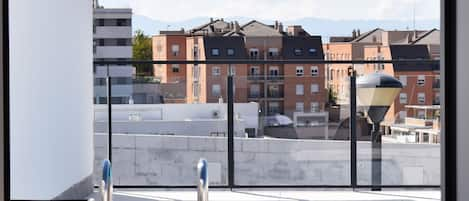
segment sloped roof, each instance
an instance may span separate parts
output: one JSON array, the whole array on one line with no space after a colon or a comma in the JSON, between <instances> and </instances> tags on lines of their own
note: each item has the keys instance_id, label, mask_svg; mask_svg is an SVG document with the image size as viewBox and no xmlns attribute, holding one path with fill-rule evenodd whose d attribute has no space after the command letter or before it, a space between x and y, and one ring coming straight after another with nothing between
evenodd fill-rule
<instances>
[{"instance_id":1,"label":"sloped roof","mask_svg":"<svg viewBox=\"0 0 469 201\"><path fill-rule=\"evenodd\" d=\"M247 54L245 50L245 46L244 39L241 37L232 36L234 37L215 36L205 36L204 39L205 54L207 59L241 59L245 59L247 58ZM219 53L221 53L217 56L213 56L211 53L212 49L219 49ZM231 55L231 56L227 54L229 48L234 50L234 55Z\"/></svg>"},{"instance_id":2,"label":"sloped roof","mask_svg":"<svg viewBox=\"0 0 469 201\"><path fill-rule=\"evenodd\" d=\"M432 29L423 34L413 41L411 44L416 44L420 41L428 37L432 34L438 32L439 32L439 30L435 28L433 29ZM439 43L439 39L438 41L434 41L438 43Z\"/></svg>"},{"instance_id":3,"label":"sloped roof","mask_svg":"<svg viewBox=\"0 0 469 201\"><path fill-rule=\"evenodd\" d=\"M194 28L189 32L193 33L197 33L201 34L208 33L217 33L217 30L226 30L223 32L225 32L229 30L230 23L220 19L217 19L212 21ZM221 33L223 33L222 31Z\"/></svg>"},{"instance_id":4,"label":"sloped roof","mask_svg":"<svg viewBox=\"0 0 469 201\"><path fill-rule=\"evenodd\" d=\"M384 30L380 28L376 28L372 30L364 33L359 36L352 41L353 42L359 42L366 38L372 34L378 31L384 31Z\"/></svg>"},{"instance_id":5,"label":"sloped roof","mask_svg":"<svg viewBox=\"0 0 469 201\"><path fill-rule=\"evenodd\" d=\"M241 29L241 32L246 36L278 36L280 37L284 35L281 33L272 26L271 25L267 25L258 21L254 20L253 20L240 27L242 28Z\"/></svg>"},{"instance_id":6,"label":"sloped roof","mask_svg":"<svg viewBox=\"0 0 469 201\"><path fill-rule=\"evenodd\" d=\"M392 60L418 59L427 60L431 58L428 49L426 45L391 45L390 48ZM410 63L398 63L393 65L395 71L428 71L439 70L439 65L426 64Z\"/></svg>"},{"instance_id":7,"label":"sloped roof","mask_svg":"<svg viewBox=\"0 0 469 201\"><path fill-rule=\"evenodd\" d=\"M310 36L306 37L300 36L284 36L282 43L283 43L282 54L285 59L324 59L324 55L323 50L322 41L320 36ZM295 50L301 50L301 55L295 54ZM310 52L310 50L314 49L314 52Z\"/></svg>"}]
</instances>

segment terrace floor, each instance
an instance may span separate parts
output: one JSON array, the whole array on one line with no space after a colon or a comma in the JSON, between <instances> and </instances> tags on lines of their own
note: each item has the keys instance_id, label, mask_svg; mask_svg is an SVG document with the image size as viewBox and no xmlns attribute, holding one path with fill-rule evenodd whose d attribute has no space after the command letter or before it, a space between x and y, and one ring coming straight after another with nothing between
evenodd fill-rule
<instances>
[{"instance_id":1,"label":"terrace floor","mask_svg":"<svg viewBox=\"0 0 469 201\"><path fill-rule=\"evenodd\" d=\"M228 190L212 189L209 193L209 201L440 201L440 190L401 190L367 191L335 190L294 190L290 189L248 190L243 189L230 191ZM113 195L113 201L151 201L155 200L162 201L196 201L196 191L190 190L179 190L175 191L171 190L167 191L161 190L144 190L140 189L136 190L116 189Z\"/></svg>"}]
</instances>

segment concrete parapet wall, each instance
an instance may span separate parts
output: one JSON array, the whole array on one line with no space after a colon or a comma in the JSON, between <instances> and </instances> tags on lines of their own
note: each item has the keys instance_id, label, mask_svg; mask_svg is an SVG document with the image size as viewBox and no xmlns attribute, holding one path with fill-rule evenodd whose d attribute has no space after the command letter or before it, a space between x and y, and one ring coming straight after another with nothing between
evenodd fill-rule
<instances>
[{"instance_id":1,"label":"concrete parapet wall","mask_svg":"<svg viewBox=\"0 0 469 201\"><path fill-rule=\"evenodd\" d=\"M196 177L196 164L199 158L206 158L209 163L209 179L212 185L227 185L227 138L223 137L167 136L126 134L113 134L113 152L114 184L122 185L195 185ZM235 138L235 183L239 185L350 185L350 141L344 141L304 140ZM408 144L383 144L383 185L440 185L440 145ZM358 142L358 184L371 185L371 146L369 142ZM101 176L101 162L106 157L107 149L107 134L95 134L95 180Z\"/></svg>"}]
</instances>

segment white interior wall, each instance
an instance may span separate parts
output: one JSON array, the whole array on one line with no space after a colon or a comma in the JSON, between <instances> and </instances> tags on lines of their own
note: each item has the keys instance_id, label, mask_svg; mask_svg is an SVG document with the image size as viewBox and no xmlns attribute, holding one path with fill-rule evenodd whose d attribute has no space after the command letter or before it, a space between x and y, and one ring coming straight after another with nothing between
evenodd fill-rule
<instances>
[{"instance_id":1,"label":"white interior wall","mask_svg":"<svg viewBox=\"0 0 469 201\"><path fill-rule=\"evenodd\" d=\"M10 60L11 158L11 193L12 199L35 200L41 199L45 200L53 198L88 176L92 174L93 166L93 83L92 60L93 56L92 47L92 1L60 0L39 1L35 0L10 0Z\"/></svg>"}]
</instances>

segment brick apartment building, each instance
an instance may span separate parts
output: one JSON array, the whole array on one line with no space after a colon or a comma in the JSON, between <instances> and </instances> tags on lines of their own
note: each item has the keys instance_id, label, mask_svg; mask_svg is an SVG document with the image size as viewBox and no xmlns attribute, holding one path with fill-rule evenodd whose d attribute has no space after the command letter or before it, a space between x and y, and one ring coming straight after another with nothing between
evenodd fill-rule
<instances>
[{"instance_id":1,"label":"brick apartment building","mask_svg":"<svg viewBox=\"0 0 469 201\"><path fill-rule=\"evenodd\" d=\"M323 64L290 64L286 65L280 64L239 64L233 65L229 68L227 64L221 65L204 64L196 65L187 65L186 78L186 102L191 103L213 103L221 100L226 101L226 77L230 69L235 76L235 102L242 102L254 101L260 103L262 113L269 115L279 113L291 116L295 111L302 112L318 112L324 110L327 97L325 82L325 68ZM164 46L168 48L178 43L185 37L186 43L184 47L186 51L185 59L190 60L243 59L260 60L324 59L321 37L317 36L311 36L299 26L290 26L284 29L282 23L277 22L273 25L267 25L254 20L241 26L236 22L227 22L222 19L212 20L208 23L195 28L178 37L162 34L153 37L155 43L163 38L167 39ZM160 76L164 80L171 80L177 75L155 70L155 76ZM155 55L155 59L165 59Z\"/></svg>"},{"instance_id":2,"label":"brick apartment building","mask_svg":"<svg viewBox=\"0 0 469 201\"><path fill-rule=\"evenodd\" d=\"M326 59L331 60L371 60L424 59L439 59L440 54L439 49L440 45L439 40L439 30L435 29L427 31L387 31L380 29L375 29L361 35L359 31L354 31L351 37L331 37L330 43L324 45ZM362 75L375 72L382 72L393 76L400 80L404 85L400 95L396 100L387 115L385 123L389 124L397 120L405 118L405 116L415 114L406 114L405 105L426 105L439 104L439 66L424 64L378 64L354 65L359 76ZM338 94L339 104L348 104L349 84L347 72L348 64L328 64L328 85Z\"/></svg>"}]
</instances>

